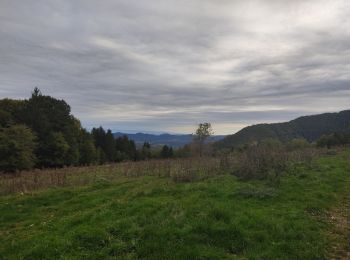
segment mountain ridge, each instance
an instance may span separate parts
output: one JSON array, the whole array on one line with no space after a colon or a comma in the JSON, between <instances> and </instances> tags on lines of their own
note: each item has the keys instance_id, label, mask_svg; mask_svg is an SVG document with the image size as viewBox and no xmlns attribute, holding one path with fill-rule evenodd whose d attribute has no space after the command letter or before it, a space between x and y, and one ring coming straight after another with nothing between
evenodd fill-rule
<instances>
[{"instance_id":1,"label":"mountain ridge","mask_svg":"<svg viewBox=\"0 0 350 260\"><path fill-rule=\"evenodd\" d=\"M167 133L157 134L141 133L143 132L135 133L131 133L115 132L113 134L115 138L120 137L125 135L130 139L134 140L137 146L141 146L145 142L149 142L151 145L158 146L166 145L171 146L175 148L183 146L190 143L193 139L193 135L191 134L171 134ZM209 140L214 142L220 140L225 137L223 136L225 135L214 135L209 138Z\"/></svg>"},{"instance_id":2,"label":"mountain ridge","mask_svg":"<svg viewBox=\"0 0 350 260\"><path fill-rule=\"evenodd\" d=\"M223 148L235 148L251 142L258 141L269 138L277 139L283 142L298 138L303 138L310 142L314 142L323 135L338 132L344 132L350 130L350 110L344 110L339 112L318 114L314 115L302 116L287 122L258 124L249 126L242 129L235 134L229 135L215 143L216 148L220 149Z\"/></svg>"}]
</instances>

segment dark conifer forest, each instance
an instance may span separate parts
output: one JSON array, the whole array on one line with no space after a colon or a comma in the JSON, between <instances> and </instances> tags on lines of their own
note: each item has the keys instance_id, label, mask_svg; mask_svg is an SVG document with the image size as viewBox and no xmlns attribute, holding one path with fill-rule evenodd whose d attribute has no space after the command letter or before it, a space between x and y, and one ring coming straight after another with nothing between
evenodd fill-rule
<instances>
[{"instance_id":1,"label":"dark conifer forest","mask_svg":"<svg viewBox=\"0 0 350 260\"><path fill-rule=\"evenodd\" d=\"M119 137L115 139L110 129L106 130L102 127L93 128L91 132L83 128L79 120L72 115L70 106L63 100L59 100L50 96L43 95L38 88L35 88L28 100L20 100L4 99L0 100L0 171L11 172L19 170L27 170L35 167L40 168L99 164L129 160L137 160L145 158L142 152L137 150L134 141L125 136Z\"/></svg>"}]
</instances>

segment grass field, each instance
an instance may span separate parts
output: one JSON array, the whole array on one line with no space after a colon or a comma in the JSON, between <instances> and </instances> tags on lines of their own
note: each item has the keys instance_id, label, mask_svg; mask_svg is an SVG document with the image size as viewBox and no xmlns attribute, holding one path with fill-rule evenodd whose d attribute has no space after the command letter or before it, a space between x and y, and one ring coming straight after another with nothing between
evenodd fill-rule
<instances>
[{"instance_id":1,"label":"grass field","mask_svg":"<svg viewBox=\"0 0 350 260\"><path fill-rule=\"evenodd\" d=\"M342 152L337 155L330 155L317 159L310 165L301 165L288 174L283 175L278 183L266 181L241 181L232 175L224 174L185 183L178 183L168 177L145 176L133 177L122 176L111 181L100 179L95 183L83 186L55 188L24 194L4 195L0 197L0 259L112 259L116 258L127 259L143 258L160 259L322 259L327 257L327 253L337 237L330 235L335 226L329 221L331 208L340 203L344 197L350 193L350 152Z\"/></svg>"}]
</instances>

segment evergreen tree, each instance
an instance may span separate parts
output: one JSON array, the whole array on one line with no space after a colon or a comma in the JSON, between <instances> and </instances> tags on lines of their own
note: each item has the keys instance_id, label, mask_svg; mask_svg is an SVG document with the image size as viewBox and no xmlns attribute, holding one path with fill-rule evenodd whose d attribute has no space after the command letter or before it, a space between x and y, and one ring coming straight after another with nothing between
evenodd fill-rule
<instances>
[{"instance_id":1,"label":"evergreen tree","mask_svg":"<svg viewBox=\"0 0 350 260\"><path fill-rule=\"evenodd\" d=\"M115 139L111 131L112 130L108 130L106 134L104 142L104 146L103 148L106 155L108 161L111 162L115 161L116 158Z\"/></svg>"},{"instance_id":2,"label":"evergreen tree","mask_svg":"<svg viewBox=\"0 0 350 260\"><path fill-rule=\"evenodd\" d=\"M115 141L115 145L117 153L117 161L130 160L134 160L138 159L138 155L135 143L133 140L128 140L130 139L126 136L121 136L123 137L118 137Z\"/></svg>"},{"instance_id":3,"label":"evergreen tree","mask_svg":"<svg viewBox=\"0 0 350 260\"><path fill-rule=\"evenodd\" d=\"M81 129L80 122L70 114L70 106L63 100L59 100L49 96L42 95L39 89L35 88L30 99L25 102L21 115L21 120L33 130L38 138L38 147L37 151L38 163L39 166L57 166L78 164L79 160L79 149L78 140ZM63 155L59 153L63 151Z\"/></svg>"},{"instance_id":4,"label":"evergreen tree","mask_svg":"<svg viewBox=\"0 0 350 260\"><path fill-rule=\"evenodd\" d=\"M88 165L93 164L98 162L98 156L96 148L91 134L85 130L83 129L80 136L79 141L79 164L84 165Z\"/></svg>"},{"instance_id":5,"label":"evergreen tree","mask_svg":"<svg viewBox=\"0 0 350 260\"><path fill-rule=\"evenodd\" d=\"M106 131L101 127L97 128L93 128L92 131L92 135L94 139L96 147L101 149L103 151L104 157L103 155L105 161L111 162L116 160L116 150L115 148L116 142L112 133L111 130ZM102 154L101 151L100 154Z\"/></svg>"},{"instance_id":6,"label":"evergreen tree","mask_svg":"<svg viewBox=\"0 0 350 260\"><path fill-rule=\"evenodd\" d=\"M174 152L172 147L168 147L167 145L164 145L161 150L160 155L163 158L172 158L174 156Z\"/></svg>"},{"instance_id":7,"label":"evergreen tree","mask_svg":"<svg viewBox=\"0 0 350 260\"><path fill-rule=\"evenodd\" d=\"M169 148L168 157L171 158L174 156L174 152L172 147Z\"/></svg>"},{"instance_id":8,"label":"evergreen tree","mask_svg":"<svg viewBox=\"0 0 350 260\"><path fill-rule=\"evenodd\" d=\"M104 147L105 142L105 138L106 134L105 130L100 126L99 128L93 128L91 132L91 133L93 137L94 141L96 147L100 147L100 148Z\"/></svg>"},{"instance_id":9,"label":"evergreen tree","mask_svg":"<svg viewBox=\"0 0 350 260\"><path fill-rule=\"evenodd\" d=\"M10 125L17 124L21 124L23 123L22 116L25 103L25 101L21 100L2 99L1 101L0 99L0 126L5 127L12 126Z\"/></svg>"},{"instance_id":10,"label":"evergreen tree","mask_svg":"<svg viewBox=\"0 0 350 260\"><path fill-rule=\"evenodd\" d=\"M151 158L151 145L147 142L146 141L143 145L141 152L141 155L142 159L147 159Z\"/></svg>"},{"instance_id":11,"label":"evergreen tree","mask_svg":"<svg viewBox=\"0 0 350 260\"><path fill-rule=\"evenodd\" d=\"M36 138L32 131L27 127L23 125L14 125L7 128L0 128L0 171L9 172L14 172L18 170L22 170L31 169L35 164L36 158L35 154L36 142Z\"/></svg>"},{"instance_id":12,"label":"evergreen tree","mask_svg":"<svg viewBox=\"0 0 350 260\"><path fill-rule=\"evenodd\" d=\"M61 167L67 165L68 165L66 158L67 158L70 147L66 140L61 132L52 132L48 134L48 135L41 143L40 150L39 159L41 163L42 166L47 167Z\"/></svg>"},{"instance_id":13,"label":"evergreen tree","mask_svg":"<svg viewBox=\"0 0 350 260\"><path fill-rule=\"evenodd\" d=\"M0 157L1 170L12 171L31 168L35 162L37 167L59 167L67 165L86 165L98 162L99 163L127 160L136 160L140 159L144 156L150 158L150 148L149 144L145 144L143 152L138 152L134 141L130 140L125 136L115 140L111 130L106 131L101 127L92 129L91 134L82 128L81 124L71 113L70 106L63 100L59 100L52 97L43 95L39 89L35 88L31 96L28 100L18 100L4 99L0 100L0 118L1 146ZM23 140L19 140L20 135L15 133L23 133ZM34 136L37 137L35 143Z\"/></svg>"}]
</instances>

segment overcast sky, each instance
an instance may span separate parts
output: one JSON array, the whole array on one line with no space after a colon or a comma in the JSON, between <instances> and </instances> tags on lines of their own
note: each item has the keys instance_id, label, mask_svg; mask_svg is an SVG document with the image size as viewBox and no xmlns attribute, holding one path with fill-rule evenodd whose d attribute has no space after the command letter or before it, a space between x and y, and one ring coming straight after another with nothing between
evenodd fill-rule
<instances>
[{"instance_id":1,"label":"overcast sky","mask_svg":"<svg viewBox=\"0 0 350 260\"><path fill-rule=\"evenodd\" d=\"M265 0L257 1L241 0L124 0L0 0L0 98L28 98L34 87L38 86L44 94L66 100L71 106L73 114L88 128L101 125L114 130L129 130L191 133L199 122L211 122L217 134L232 133L247 125L263 122L275 122L289 120L301 115L350 109L350 0Z\"/></svg>"}]
</instances>

